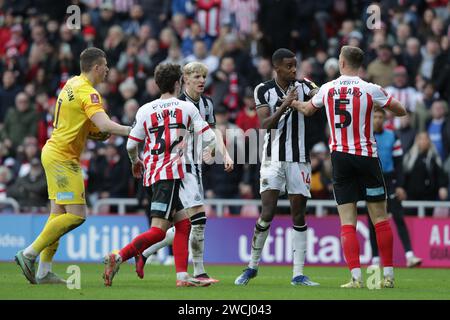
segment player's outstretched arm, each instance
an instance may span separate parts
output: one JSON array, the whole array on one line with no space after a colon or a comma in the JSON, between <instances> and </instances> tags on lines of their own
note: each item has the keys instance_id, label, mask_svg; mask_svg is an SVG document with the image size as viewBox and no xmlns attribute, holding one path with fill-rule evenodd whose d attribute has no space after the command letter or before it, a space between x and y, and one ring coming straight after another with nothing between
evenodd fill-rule
<instances>
[{"instance_id":1,"label":"player's outstretched arm","mask_svg":"<svg viewBox=\"0 0 450 320\"><path fill-rule=\"evenodd\" d=\"M216 148L223 157L224 165L224 170L227 172L231 172L234 168L234 162L231 158L226 148L223 137L222 133L219 129L215 129L214 131L216 136Z\"/></svg>"},{"instance_id":2,"label":"player's outstretched arm","mask_svg":"<svg viewBox=\"0 0 450 320\"><path fill-rule=\"evenodd\" d=\"M106 132L112 134L124 136L128 136L131 130L131 127L118 124L111 120L106 113L102 112L97 112L91 117L91 121L98 127L101 132Z\"/></svg>"},{"instance_id":3,"label":"player's outstretched arm","mask_svg":"<svg viewBox=\"0 0 450 320\"><path fill-rule=\"evenodd\" d=\"M407 113L405 108L401 103L401 102L394 98L393 97L389 104L385 106L385 109L389 111L395 115L395 116L400 117L405 116Z\"/></svg>"},{"instance_id":4,"label":"player's outstretched arm","mask_svg":"<svg viewBox=\"0 0 450 320\"><path fill-rule=\"evenodd\" d=\"M304 102L296 100L296 101L291 102L293 103L290 105L298 111L302 113L306 116L310 116L314 114L318 109L319 108L314 107L311 101L311 100Z\"/></svg>"}]
</instances>

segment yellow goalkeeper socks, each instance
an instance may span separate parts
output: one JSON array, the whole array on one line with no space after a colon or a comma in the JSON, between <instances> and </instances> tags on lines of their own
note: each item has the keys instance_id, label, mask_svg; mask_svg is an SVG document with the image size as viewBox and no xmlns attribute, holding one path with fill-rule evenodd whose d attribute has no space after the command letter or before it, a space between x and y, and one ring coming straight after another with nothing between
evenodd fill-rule
<instances>
[{"instance_id":1,"label":"yellow goalkeeper socks","mask_svg":"<svg viewBox=\"0 0 450 320\"><path fill-rule=\"evenodd\" d=\"M40 263L44 262L45 263L51 263L54 256L57 250L59 243L59 238L57 241L52 244L51 244L45 248L44 249L40 254ZM61 213L55 214L56 213L51 213L47 221L46 225L52 220L57 217L61 215Z\"/></svg>"},{"instance_id":2,"label":"yellow goalkeeper socks","mask_svg":"<svg viewBox=\"0 0 450 320\"><path fill-rule=\"evenodd\" d=\"M26 256L31 258L35 257L47 247L50 245L55 244L59 239L61 237L68 232L74 229L83 223L85 219L79 216L70 213L66 213L58 216L47 222L44 228L40 234L36 239L24 252Z\"/></svg>"}]
</instances>

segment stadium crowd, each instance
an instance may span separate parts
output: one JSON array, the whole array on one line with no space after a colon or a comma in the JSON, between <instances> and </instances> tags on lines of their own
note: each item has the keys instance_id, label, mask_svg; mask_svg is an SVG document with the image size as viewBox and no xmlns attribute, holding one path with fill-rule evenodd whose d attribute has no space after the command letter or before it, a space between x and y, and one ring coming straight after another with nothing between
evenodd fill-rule
<instances>
[{"instance_id":1,"label":"stadium crowd","mask_svg":"<svg viewBox=\"0 0 450 320\"><path fill-rule=\"evenodd\" d=\"M387 119L386 127L395 130L402 143L404 155L404 187L408 200L449 200L450 163L450 117L448 107L450 100L450 4L448 0L387 0L381 1L327 0L77 0L56 2L48 0L0 1L0 196L16 198L24 212L38 211L47 204L47 192L44 173L40 163L40 150L51 133L56 97L69 77L79 74L79 55L85 47L96 46L106 51L110 70L106 81L97 87L108 113L117 122L131 126L139 106L158 97L158 88L153 78L155 67L162 62L183 64L193 61L201 61L210 68L205 91L214 100L217 128L221 130L239 128L246 130L260 128L252 90L258 83L271 79L273 74L270 58L276 48L286 47L298 53L298 78L309 78L319 85L338 77L338 56L341 45L358 46L366 52L361 77L382 86L405 105L409 115L398 120ZM140 186L131 176L123 138L113 137L105 142L88 141L82 160L89 205L101 198L118 197L135 197L141 193ZM221 164L204 167L205 198L259 198L259 165L238 164L231 174L225 173ZM318 112L314 117L314 131L307 133L315 143L311 151L312 176L311 181L312 198L332 200L331 167L325 114ZM67 7L74 4L80 7L80 28L71 29L67 22ZM373 30L366 25L370 15L366 9L373 3L381 7L381 20ZM239 214L241 208L230 208L230 213Z\"/></svg>"}]
</instances>

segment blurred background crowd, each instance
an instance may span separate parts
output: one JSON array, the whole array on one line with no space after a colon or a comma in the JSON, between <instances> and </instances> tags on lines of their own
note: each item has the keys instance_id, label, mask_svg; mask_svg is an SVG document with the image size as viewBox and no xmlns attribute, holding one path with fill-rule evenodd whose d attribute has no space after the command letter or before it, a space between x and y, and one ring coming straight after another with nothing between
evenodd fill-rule
<instances>
[{"instance_id":1,"label":"blurred background crowd","mask_svg":"<svg viewBox=\"0 0 450 320\"><path fill-rule=\"evenodd\" d=\"M46 210L47 198L45 178L40 162L40 151L51 133L56 96L70 77L79 74L79 55L87 46L97 46L106 52L110 70L106 81L97 87L108 113L117 122L131 124L139 107L159 96L153 76L155 68L161 61L183 64L199 60L210 68L205 92L213 98L218 129L241 128L245 130L260 128L253 97L253 89L258 83L271 79L273 74L270 58L275 49L285 47L295 52L298 58L298 79L308 78L320 85L339 76L337 56L341 46L347 44L360 47L367 53L361 77L382 86L405 105L409 115L400 119L387 119L386 127L396 131L401 140L404 152L405 189L409 200L447 200L450 169L450 125L448 107L450 100L450 5L448 0L387 0L383 1L327 0L78 0L67 1L34 0L0 1L0 197L16 198L24 212ZM105 142L89 141L81 159L89 205L101 198L118 197L143 197L138 183L132 178L123 137L114 137ZM238 165L231 174L225 173L221 164L204 167L204 187L206 198L250 199L259 197L259 165ZM311 181L312 197L316 199L332 199L331 168L327 143L328 135L324 114L318 113L313 118L315 130L307 133L315 143L311 151L312 176ZM79 28L72 29L65 23L67 6L78 5L81 13ZM375 29L368 28L366 23L370 15L366 9L373 3L381 7L381 20ZM242 208L230 208L230 214L240 214ZM237 143L236 148L247 148Z\"/></svg>"}]
</instances>

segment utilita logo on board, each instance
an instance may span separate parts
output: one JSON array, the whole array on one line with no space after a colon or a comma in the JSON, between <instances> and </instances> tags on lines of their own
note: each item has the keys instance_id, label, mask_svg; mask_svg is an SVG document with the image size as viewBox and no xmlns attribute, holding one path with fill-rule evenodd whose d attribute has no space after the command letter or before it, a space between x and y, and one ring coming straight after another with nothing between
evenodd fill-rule
<instances>
[{"instance_id":1,"label":"utilita logo on board","mask_svg":"<svg viewBox=\"0 0 450 320\"><path fill-rule=\"evenodd\" d=\"M21 248L25 246L26 245L25 240L26 242L25 237L21 236L11 235L9 233L5 234L0 234L0 248Z\"/></svg>"},{"instance_id":2,"label":"utilita logo on board","mask_svg":"<svg viewBox=\"0 0 450 320\"><path fill-rule=\"evenodd\" d=\"M69 233L67 236L67 252L68 258L79 261L86 260L100 260L105 255L114 250L118 250L130 242L135 237L140 234L140 230L138 226L116 226L104 226L102 227L90 226L86 232L75 234Z\"/></svg>"},{"instance_id":3,"label":"utilita logo on board","mask_svg":"<svg viewBox=\"0 0 450 320\"><path fill-rule=\"evenodd\" d=\"M430 258L433 260L439 260L450 259L450 225L439 226L441 225L433 225L430 232L429 242L430 250Z\"/></svg>"},{"instance_id":4,"label":"utilita logo on board","mask_svg":"<svg viewBox=\"0 0 450 320\"><path fill-rule=\"evenodd\" d=\"M308 226L307 235L307 246L306 259L307 263L340 264L345 263L342 253L340 238L334 235L317 235L314 228ZM277 227L271 229L262 252L261 257L262 262L267 263L291 263L293 259L292 244L292 228ZM361 264L366 264L370 262L372 254L369 237L369 230L365 224L358 223L357 227L357 231L364 239L360 249L360 258ZM239 236L239 257L241 261L246 263L250 261L251 257L251 239L245 235Z\"/></svg>"}]
</instances>

